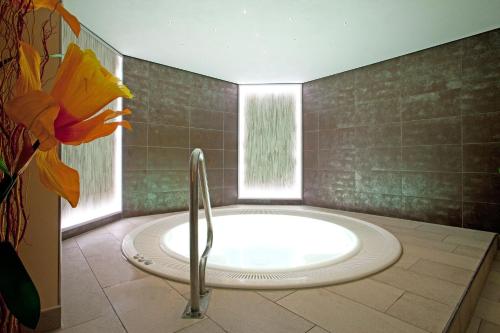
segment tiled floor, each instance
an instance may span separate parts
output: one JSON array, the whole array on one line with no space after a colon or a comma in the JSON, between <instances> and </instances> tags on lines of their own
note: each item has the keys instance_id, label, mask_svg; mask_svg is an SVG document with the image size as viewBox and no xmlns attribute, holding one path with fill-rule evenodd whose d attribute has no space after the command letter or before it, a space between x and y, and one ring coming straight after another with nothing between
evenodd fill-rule
<instances>
[{"instance_id":1,"label":"tiled floor","mask_svg":"<svg viewBox=\"0 0 500 333\"><path fill-rule=\"evenodd\" d=\"M303 332L318 333L325 332L346 333L434 332L442 332L491 239L493 234L410 221L355 213L348 213L386 228L401 240L405 253L396 264L383 272L355 282L312 289L269 291L248 291L221 289L213 290L207 316L204 320L181 320L181 314L186 304L189 290L187 285L148 275L128 263L121 255L120 246L123 236L137 225L148 221L155 217L145 217L125 219L63 242L62 312L64 328L57 332L181 332L185 333L238 332ZM471 323L468 332L500 332L500 260L497 256Z\"/></svg>"}]
</instances>

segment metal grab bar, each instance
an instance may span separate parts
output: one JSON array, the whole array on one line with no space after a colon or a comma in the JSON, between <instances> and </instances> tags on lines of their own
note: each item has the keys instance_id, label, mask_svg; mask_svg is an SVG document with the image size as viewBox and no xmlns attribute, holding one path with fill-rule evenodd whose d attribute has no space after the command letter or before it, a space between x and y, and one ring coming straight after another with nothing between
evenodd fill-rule
<instances>
[{"instance_id":1,"label":"metal grab bar","mask_svg":"<svg viewBox=\"0 0 500 333\"><path fill-rule=\"evenodd\" d=\"M207 178L205 158L202 150L197 148L192 151L190 159L190 189L189 212L190 244L190 299L183 314L183 318L201 318L208 307L209 290L205 286L205 272L208 255L212 246L213 240L212 216ZM198 257L198 221L199 199L199 188L200 184L202 191L202 198L207 224L207 243L200 260Z\"/></svg>"}]
</instances>

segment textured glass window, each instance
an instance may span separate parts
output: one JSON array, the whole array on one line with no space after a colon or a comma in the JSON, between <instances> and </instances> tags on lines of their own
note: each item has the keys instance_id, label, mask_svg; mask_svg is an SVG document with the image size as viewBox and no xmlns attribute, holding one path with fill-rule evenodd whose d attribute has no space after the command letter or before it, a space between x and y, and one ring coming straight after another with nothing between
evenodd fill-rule
<instances>
[{"instance_id":1,"label":"textured glass window","mask_svg":"<svg viewBox=\"0 0 500 333\"><path fill-rule=\"evenodd\" d=\"M122 211L121 182L121 127L118 127L114 134L80 146L73 146L61 145L61 160L78 171L80 175L80 199L77 208L72 208L65 200L61 200L61 223L63 229L104 217ZM119 78L122 79L122 56L93 34L83 27L78 38L71 32L68 25L63 22L62 27L62 50L65 51L71 42L75 43L83 49L91 49L105 68ZM122 110L122 99L117 99L103 109L111 108L117 110Z\"/></svg>"},{"instance_id":2,"label":"textured glass window","mask_svg":"<svg viewBox=\"0 0 500 333\"><path fill-rule=\"evenodd\" d=\"M301 90L301 85L288 84L286 85L243 85L239 87L239 187L238 191L240 199L300 199L302 195L302 151Z\"/></svg>"}]
</instances>

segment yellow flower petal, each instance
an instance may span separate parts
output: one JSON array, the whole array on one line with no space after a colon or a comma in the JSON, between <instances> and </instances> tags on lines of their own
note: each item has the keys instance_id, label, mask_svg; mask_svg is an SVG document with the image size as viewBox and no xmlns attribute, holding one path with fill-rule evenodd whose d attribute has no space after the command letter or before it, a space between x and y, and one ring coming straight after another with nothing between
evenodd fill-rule
<instances>
[{"instance_id":1,"label":"yellow flower petal","mask_svg":"<svg viewBox=\"0 0 500 333\"><path fill-rule=\"evenodd\" d=\"M26 43L21 41L19 51L19 64L20 74L18 79L14 87L13 94L16 97L23 95L32 90L41 90L40 71L40 67L41 59L39 53L30 45Z\"/></svg>"},{"instance_id":2,"label":"yellow flower petal","mask_svg":"<svg viewBox=\"0 0 500 333\"><path fill-rule=\"evenodd\" d=\"M56 10L67 23L70 27L76 36L79 36L80 30L81 29L80 24L77 18L65 9L61 1L55 0L34 0L33 3L35 9L42 8L46 8L50 10Z\"/></svg>"},{"instance_id":3,"label":"yellow flower petal","mask_svg":"<svg viewBox=\"0 0 500 333\"><path fill-rule=\"evenodd\" d=\"M111 134L115 131L118 126L122 126L126 128L130 129L131 127L128 121L108 122L107 121L122 115L130 114L132 112L127 109L120 112L107 109L96 116L84 121L68 126L61 128L57 127L58 122L56 119L56 137L61 143L72 145L78 145L82 143L86 143Z\"/></svg>"},{"instance_id":4,"label":"yellow flower petal","mask_svg":"<svg viewBox=\"0 0 500 333\"><path fill-rule=\"evenodd\" d=\"M131 98L132 95L126 86L119 83L118 79L101 66L94 53L90 50L82 51L76 44L70 44L57 74L54 87L51 94L57 101L73 118L73 122L85 120L93 116L113 100L119 97ZM73 125L68 123L63 125Z\"/></svg>"},{"instance_id":5,"label":"yellow flower petal","mask_svg":"<svg viewBox=\"0 0 500 333\"><path fill-rule=\"evenodd\" d=\"M36 154L36 159L39 171L40 180L48 189L55 192L67 200L73 208L77 206L80 194L79 175L77 171L62 163L57 154L57 147L53 147L52 149L46 152L40 151Z\"/></svg>"},{"instance_id":6,"label":"yellow flower petal","mask_svg":"<svg viewBox=\"0 0 500 333\"><path fill-rule=\"evenodd\" d=\"M59 106L50 95L41 91L32 91L26 94L8 101L5 108L7 114L11 119L17 123L23 124L40 141L40 145L39 149L45 151L50 149L56 145L57 141L55 137L54 123L59 111Z\"/></svg>"}]
</instances>

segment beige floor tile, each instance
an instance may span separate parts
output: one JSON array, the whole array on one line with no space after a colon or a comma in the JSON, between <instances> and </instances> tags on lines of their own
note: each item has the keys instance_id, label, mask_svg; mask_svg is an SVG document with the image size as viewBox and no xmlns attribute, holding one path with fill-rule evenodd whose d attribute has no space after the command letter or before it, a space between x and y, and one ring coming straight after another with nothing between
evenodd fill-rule
<instances>
[{"instance_id":1,"label":"beige floor tile","mask_svg":"<svg viewBox=\"0 0 500 333\"><path fill-rule=\"evenodd\" d=\"M480 325L478 333L499 333L500 331L500 325L499 325L486 321L482 320Z\"/></svg>"},{"instance_id":2,"label":"beige floor tile","mask_svg":"<svg viewBox=\"0 0 500 333\"><path fill-rule=\"evenodd\" d=\"M479 248L483 249L487 249L489 247L490 241L489 239L479 239L466 236L450 235L450 236L445 237L444 242L449 243L451 243L459 245L465 245Z\"/></svg>"},{"instance_id":3,"label":"beige floor tile","mask_svg":"<svg viewBox=\"0 0 500 333\"><path fill-rule=\"evenodd\" d=\"M74 238L72 238L62 241L62 247L63 251L65 249L74 248L78 247L78 245L75 240Z\"/></svg>"},{"instance_id":4,"label":"beige floor tile","mask_svg":"<svg viewBox=\"0 0 500 333\"><path fill-rule=\"evenodd\" d=\"M124 333L126 332L119 320L114 312L109 313L109 314L73 327L68 328L64 328L60 330L53 331L59 333L104 333Z\"/></svg>"},{"instance_id":5,"label":"beige floor tile","mask_svg":"<svg viewBox=\"0 0 500 333\"><path fill-rule=\"evenodd\" d=\"M222 333L226 332L223 329L210 319L206 318L195 324L178 331L178 333Z\"/></svg>"},{"instance_id":6,"label":"beige floor tile","mask_svg":"<svg viewBox=\"0 0 500 333\"><path fill-rule=\"evenodd\" d=\"M264 290L262 291L258 291L259 294L274 302L275 302L284 297L296 291L294 290Z\"/></svg>"},{"instance_id":7,"label":"beige floor tile","mask_svg":"<svg viewBox=\"0 0 500 333\"><path fill-rule=\"evenodd\" d=\"M380 226L394 227L401 228L410 229L414 229L421 225L421 222L403 219L394 218L381 216L367 214L351 212L341 211L337 211L338 213L360 219Z\"/></svg>"},{"instance_id":8,"label":"beige floor tile","mask_svg":"<svg viewBox=\"0 0 500 333\"><path fill-rule=\"evenodd\" d=\"M107 252L103 253L99 256L91 256L86 258L100 284L103 288L115 285L123 282L135 280L148 276L148 275L131 264L124 258L118 250L113 252Z\"/></svg>"},{"instance_id":9,"label":"beige floor tile","mask_svg":"<svg viewBox=\"0 0 500 333\"><path fill-rule=\"evenodd\" d=\"M428 223L420 223L416 230L426 231L445 234L446 235L453 235L472 238L480 240L487 240L492 238L492 233L476 230L471 229L454 227L441 225Z\"/></svg>"},{"instance_id":10,"label":"beige floor tile","mask_svg":"<svg viewBox=\"0 0 500 333\"><path fill-rule=\"evenodd\" d=\"M100 286L92 272L79 248L72 248L64 249L62 259L62 279L61 284L62 290L61 294L62 312L62 321L63 327L72 327L97 318L107 315L112 312L112 308Z\"/></svg>"},{"instance_id":11,"label":"beige floor tile","mask_svg":"<svg viewBox=\"0 0 500 333\"><path fill-rule=\"evenodd\" d=\"M500 303L495 302L482 298L480 298L476 306L475 315L483 319L491 322L495 324L500 325Z\"/></svg>"},{"instance_id":12,"label":"beige floor tile","mask_svg":"<svg viewBox=\"0 0 500 333\"><path fill-rule=\"evenodd\" d=\"M180 318L186 305L186 300L160 279L155 277L149 277L143 279L127 282L104 289L109 298L120 319L129 333L161 332L163 333L174 332L188 326L193 325L196 320Z\"/></svg>"},{"instance_id":13,"label":"beige floor tile","mask_svg":"<svg viewBox=\"0 0 500 333\"><path fill-rule=\"evenodd\" d=\"M99 232L93 232L89 233L79 236L77 236L76 240L85 257L95 256L99 256L105 253L115 252L119 246L117 247L118 242L115 237L111 234L105 231Z\"/></svg>"},{"instance_id":14,"label":"beige floor tile","mask_svg":"<svg viewBox=\"0 0 500 333\"><path fill-rule=\"evenodd\" d=\"M385 229L396 235L407 236L408 236L429 240L437 241L441 241L447 236L440 233L436 233L424 231L419 230L415 229L402 228L393 226L384 226L384 230Z\"/></svg>"},{"instance_id":15,"label":"beige floor tile","mask_svg":"<svg viewBox=\"0 0 500 333\"><path fill-rule=\"evenodd\" d=\"M467 286L473 276L473 271L465 269L439 263L434 262L426 259L420 259L418 262L411 266L410 270L418 273L441 279L465 286Z\"/></svg>"},{"instance_id":16,"label":"beige floor tile","mask_svg":"<svg viewBox=\"0 0 500 333\"><path fill-rule=\"evenodd\" d=\"M380 282L369 279L363 279L354 282L336 285L335 286L327 287L326 289L355 301L371 307L384 313L405 291Z\"/></svg>"},{"instance_id":17,"label":"beige floor tile","mask_svg":"<svg viewBox=\"0 0 500 333\"><path fill-rule=\"evenodd\" d=\"M329 333L329 332L322 328L318 326L316 326L311 329L312 330L307 331L307 333Z\"/></svg>"},{"instance_id":18,"label":"beige floor tile","mask_svg":"<svg viewBox=\"0 0 500 333\"><path fill-rule=\"evenodd\" d=\"M478 267L479 263L479 259L461 255L455 253L451 253L414 245L407 244L403 244L403 249L407 254L421 258L426 259L445 264L465 269L474 270Z\"/></svg>"},{"instance_id":19,"label":"beige floor tile","mask_svg":"<svg viewBox=\"0 0 500 333\"><path fill-rule=\"evenodd\" d=\"M190 297L190 285L188 284L175 281L171 280L163 280L182 296L186 299L189 299Z\"/></svg>"},{"instance_id":20,"label":"beige floor tile","mask_svg":"<svg viewBox=\"0 0 500 333\"><path fill-rule=\"evenodd\" d=\"M485 252L485 250L480 248L464 245L459 245L453 252L460 255L463 255L475 258L482 258Z\"/></svg>"},{"instance_id":21,"label":"beige floor tile","mask_svg":"<svg viewBox=\"0 0 500 333\"><path fill-rule=\"evenodd\" d=\"M401 257L399 259L394 265L396 267L407 269L417 262L417 261L421 259L417 256L415 256L408 254L404 251Z\"/></svg>"},{"instance_id":22,"label":"beige floor tile","mask_svg":"<svg viewBox=\"0 0 500 333\"><path fill-rule=\"evenodd\" d=\"M118 221L105 226L106 230L114 236L117 240L121 242L125 236L127 234L132 230L138 226L134 224L123 220Z\"/></svg>"},{"instance_id":23,"label":"beige floor tile","mask_svg":"<svg viewBox=\"0 0 500 333\"><path fill-rule=\"evenodd\" d=\"M405 245L409 244L417 246L424 247L428 249L433 249L446 252L451 252L456 249L457 245L451 243L447 243L440 241L431 240L415 237L407 235L397 235L397 237L401 243Z\"/></svg>"},{"instance_id":24,"label":"beige floor tile","mask_svg":"<svg viewBox=\"0 0 500 333\"><path fill-rule=\"evenodd\" d=\"M397 267L394 267L371 277L373 279L380 282L386 283L400 289L406 290L421 296L426 297L439 302L453 306L458 302L462 294L463 288L458 285L449 282L402 269Z\"/></svg>"},{"instance_id":25,"label":"beige floor tile","mask_svg":"<svg viewBox=\"0 0 500 333\"><path fill-rule=\"evenodd\" d=\"M213 320L227 331L237 333L241 332L280 333L305 332L314 326L311 322L309 322L254 292L233 290L215 289L212 294L207 314Z\"/></svg>"},{"instance_id":26,"label":"beige floor tile","mask_svg":"<svg viewBox=\"0 0 500 333\"><path fill-rule=\"evenodd\" d=\"M442 332L452 312L453 308L423 297L409 293L405 293L402 297L397 300L390 308L387 313L397 318L412 324L433 333L438 333Z\"/></svg>"},{"instance_id":27,"label":"beige floor tile","mask_svg":"<svg viewBox=\"0 0 500 333\"><path fill-rule=\"evenodd\" d=\"M466 331L465 333L478 333L481 320L479 317L473 316L470 321Z\"/></svg>"},{"instance_id":28,"label":"beige floor tile","mask_svg":"<svg viewBox=\"0 0 500 333\"><path fill-rule=\"evenodd\" d=\"M278 303L307 319L312 321L322 327L333 332L352 333L376 333L425 332L425 331L395 318L366 306L330 292L323 289L308 289L304 290L300 290L282 299Z\"/></svg>"}]
</instances>

